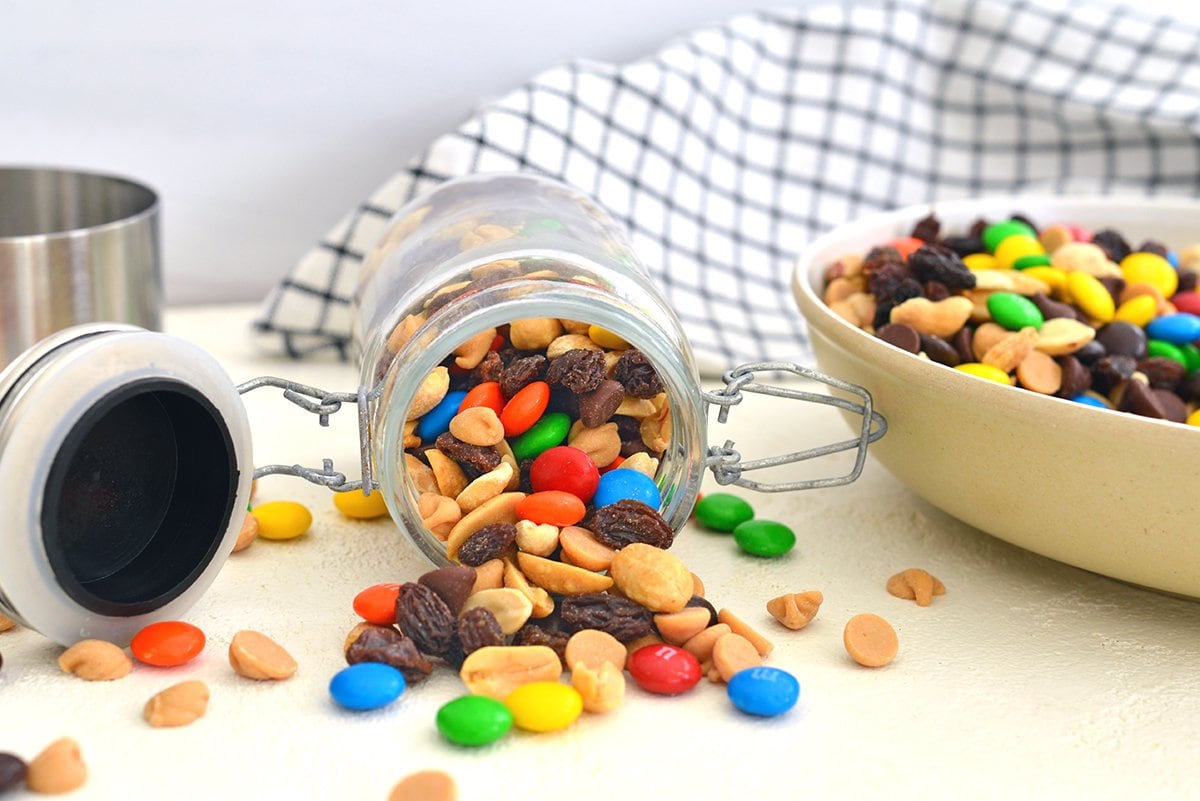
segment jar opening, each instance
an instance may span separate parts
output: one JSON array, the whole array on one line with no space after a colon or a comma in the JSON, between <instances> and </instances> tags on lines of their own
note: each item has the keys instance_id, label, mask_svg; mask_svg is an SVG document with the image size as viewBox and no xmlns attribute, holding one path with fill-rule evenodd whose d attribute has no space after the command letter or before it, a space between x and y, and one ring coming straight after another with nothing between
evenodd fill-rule
<instances>
[{"instance_id":1,"label":"jar opening","mask_svg":"<svg viewBox=\"0 0 1200 801\"><path fill-rule=\"evenodd\" d=\"M228 426L212 403L191 386L174 381L155 379L127 384L93 404L70 430L56 454L43 490L41 528L43 545L59 586L76 602L95 613L112 616L132 616L152 611L179 596L199 577L215 555L230 521L239 481L235 449Z\"/></svg>"}]
</instances>

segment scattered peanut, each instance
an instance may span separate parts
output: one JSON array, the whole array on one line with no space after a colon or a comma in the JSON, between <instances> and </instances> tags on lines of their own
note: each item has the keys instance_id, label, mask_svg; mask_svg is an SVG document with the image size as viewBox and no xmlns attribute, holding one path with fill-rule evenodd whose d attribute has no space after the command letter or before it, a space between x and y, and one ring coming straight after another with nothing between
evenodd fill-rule
<instances>
[{"instance_id":1,"label":"scattered peanut","mask_svg":"<svg viewBox=\"0 0 1200 801\"><path fill-rule=\"evenodd\" d=\"M41 794L62 794L71 792L82 786L86 781L88 772L87 767L82 758L80 747L76 741L70 738L61 738L51 743L37 756L28 765L25 781L29 791Z\"/></svg>"},{"instance_id":2,"label":"scattered peanut","mask_svg":"<svg viewBox=\"0 0 1200 801\"><path fill-rule=\"evenodd\" d=\"M231 552L236 553L246 549L252 545L256 539L258 534L258 522L256 517L252 514L247 512L244 517L239 533L234 546Z\"/></svg>"},{"instance_id":3,"label":"scattered peanut","mask_svg":"<svg viewBox=\"0 0 1200 801\"><path fill-rule=\"evenodd\" d=\"M129 674L132 669L132 661L123 649L114 644L100 640L91 639L77 642L61 654L58 659L58 664L63 671L88 681L109 681L121 678Z\"/></svg>"},{"instance_id":4,"label":"scattered peanut","mask_svg":"<svg viewBox=\"0 0 1200 801\"><path fill-rule=\"evenodd\" d=\"M579 692L583 700L583 708L590 713L603 713L618 708L623 701L626 684L622 668L606 661L595 668L586 664L579 663L572 669L571 682L575 690Z\"/></svg>"},{"instance_id":5,"label":"scattered peanut","mask_svg":"<svg viewBox=\"0 0 1200 801\"><path fill-rule=\"evenodd\" d=\"M298 667L294 658L280 645L265 635L251 630L242 630L235 634L230 644L228 656L232 668L238 675L255 680L284 680L294 675Z\"/></svg>"},{"instance_id":6,"label":"scattered peanut","mask_svg":"<svg viewBox=\"0 0 1200 801\"><path fill-rule=\"evenodd\" d=\"M394 786L388 797L388 801L457 801L458 793L455 781L448 773L436 770L424 770L409 775Z\"/></svg>"},{"instance_id":7,"label":"scattered peanut","mask_svg":"<svg viewBox=\"0 0 1200 801\"><path fill-rule=\"evenodd\" d=\"M185 726L202 717L206 712L209 699L209 689L202 681L191 680L183 682L169 687L152 697L145 706L143 716L150 725L157 728Z\"/></svg>"},{"instance_id":8,"label":"scattered peanut","mask_svg":"<svg viewBox=\"0 0 1200 801\"><path fill-rule=\"evenodd\" d=\"M534 645L530 646L487 646L477 649L467 656L460 670L460 676L471 692L502 700L517 687L533 681L556 681L562 674L562 665L557 654L548 646Z\"/></svg>"},{"instance_id":9,"label":"scattered peanut","mask_svg":"<svg viewBox=\"0 0 1200 801\"><path fill-rule=\"evenodd\" d=\"M14 620L0 614L0 632L8 631L16 628L17 624Z\"/></svg>"}]
</instances>

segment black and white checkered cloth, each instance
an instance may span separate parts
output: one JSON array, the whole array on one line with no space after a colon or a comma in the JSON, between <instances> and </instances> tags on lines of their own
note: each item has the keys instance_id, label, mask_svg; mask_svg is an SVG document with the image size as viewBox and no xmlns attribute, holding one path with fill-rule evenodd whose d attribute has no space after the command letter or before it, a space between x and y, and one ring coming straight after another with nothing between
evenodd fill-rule
<instances>
[{"instance_id":1,"label":"black and white checkered cloth","mask_svg":"<svg viewBox=\"0 0 1200 801\"><path fill-rule=\"evenodd\" d=\"M927 201L1034 190L1198 194L1200 183L1200 29L1126 8L1064 0L1009 2L990 0L862 0L810 4L798 9L740 16L667 45L653 57L620 67L582 61L546 71L436 141L331 230L265 301L256 328L273 348L297 355L333 348L345 355L351 320L351 300L361 262L397 208L446 178L472 172L526 170L558 177L591 195L628 228L633 245L678 313L701 362L708 370L760 357L810 362L805 328L788 288L793 259L806 243L831 227L869 212Z\"/></svg>"}]
</instances>

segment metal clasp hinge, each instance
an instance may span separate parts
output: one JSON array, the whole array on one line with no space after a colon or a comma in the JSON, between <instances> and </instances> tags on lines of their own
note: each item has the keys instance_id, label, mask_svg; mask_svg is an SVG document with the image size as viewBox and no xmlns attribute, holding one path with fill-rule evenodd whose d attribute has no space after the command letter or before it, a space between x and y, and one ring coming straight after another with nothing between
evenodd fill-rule
<instances>
[{"instance_id":1,"label":"metal clasp hinge","mask_svg":"<svg viewBox=\"0 0 1200 801\"><path fill-rule=\"evenodd\" d=\"M257 479L267 475L280 474L294 476L339 492L358 490L369 496L373 489L378 489L379 485L373 478L370 448L369 403L381 395L382 385L369 392L363 386L353 393L330 392L282 378L265 376L255 378L237 386L237 393L242 394L264 387L283 388L283 397L300 408L317 415L320 426L329 426L329 416L340 411L343 405L349 403L357 404L358 418L361 480L349 482L344 474L334 470L332 459L324 458L321 469L306 467L298 464L288 465L275 464L256 468L252 476Z\"/></svg>"},{"instance_id":2,"label":"metal clasp hinge","mask_svg":"<svg viewBox=\"0 0 1200 801\"><path fill-rule=\"evenodd\" d=\"M726 372L723 377L725 387L712 392L700 392L705 403L720 407L717 421L727 423L730 408L743 402L743 393L756 393L832 406L862 416L862 423L858 437L787 454L743 462L732 441L728 440L721 446L709 446L707 454L707 465L720 485L731 484L761 492L779 492L839 486L853 482L862 473L868 446L886 434L887 422L873 407L871 395L866 389L794 363L780 362L758 362L741 365ZM803 461L853 449L858 449L852 470L842 476L769 484L742 478L744 472ZM755 382L755 372L780 372L791 373L859 397L861 403L829 395Z\"/></svg>"}]
</instances>

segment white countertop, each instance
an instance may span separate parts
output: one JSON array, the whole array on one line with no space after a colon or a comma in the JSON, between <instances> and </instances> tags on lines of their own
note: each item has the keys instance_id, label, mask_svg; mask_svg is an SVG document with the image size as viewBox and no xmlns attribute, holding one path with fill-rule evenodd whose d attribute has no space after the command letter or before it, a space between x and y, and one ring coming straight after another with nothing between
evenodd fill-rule
<instances>
[{"instance_id":1,"label":"white countertop","mask_svg":"<svg viewBox=\"0 0 1200 801\"><path fill-rule=\"evenodd\" d=\"M350 599L370 583L412 580L430 566L390 521L352 522L337 514L326 491L291 478L261 480L255 502L284 498L305 502L316 516L310 533L291 543L260 542L232 558L188 619L207 631L209 646L193 663L171 670L136 665L133 674L115 683L86 683L58 671L58 648L29 630L0 634L0 749L31 758L52 739L69 734L80 742L91 774L78 799L342 798L384 799L395 782L415 769L443 768L457 777L461 799L798 798L1006 799L1019 798L1162 799L1200 797L1200 606L1060 565L976 532L921 501L870 459L861 480L848 487L762 497L743 492L761 517L788 523L799 535L796 549L780 560L742 555L728 537L688 527L674 549L705 582L709 599L757 625L777 646L766 663L792 671L803 685L798 707L776 720L754 719L734 711L722 687L704 682L682 698L653 697L630 683L625 705L607 716L585 716L564 733L535 735L515 732L493 746L468 751L441 741L433 722L437 707L465 691L455 672L444 666L382 711L354 714L335 707L325 686L342 665L342 639L356 621ZM345 364L276 361L255 356L246 330L254 307L176 309L167 314L167 331L208 347L238 382L259 374L282 375L331 390L349 390L357 381L356 370ZM257 462L318 464L324 455L352 473L357 451L352 414L335 415L330 430L264 389L248 396ZM772 441L795 450L806 437L839 438L848 430L833 412L758 396L710 431L710 441L734 440L747 457L765 456ZM242 628L260 629L286 646L301 664L297 677L280 684L255 683L233 675L225 655L232 634ZM143 703L164 686L195 677L208 683L213 694L207 716L182 730L151 730L140 717ZM875 612L892 622L900 638L899 657L882 670L857 667L842 647L842 625L858 612ZM826 598L814 622L791 633L768 617L764 603L777 594L817 588ZM948 590L927 609L891 596L883 588L889 575L918 565L943 580Z\"/></svg>"}]
</instances>

